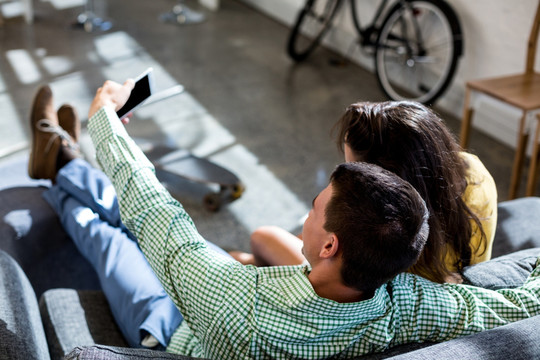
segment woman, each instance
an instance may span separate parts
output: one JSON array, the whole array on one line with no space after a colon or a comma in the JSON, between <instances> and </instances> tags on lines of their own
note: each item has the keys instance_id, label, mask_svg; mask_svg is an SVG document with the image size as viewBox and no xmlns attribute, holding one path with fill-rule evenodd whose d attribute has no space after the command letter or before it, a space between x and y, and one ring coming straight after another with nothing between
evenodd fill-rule
<instances>
[{"instance_id":1,"label":"woman","mask_svg":"<svg viewBox=\"0 0 540 360\"><path fill-rule=\"evenodd\" d=\"M492 177L477 157L462 151L441 119L427 107L415 102L391 102L373 103L365 102L352 104L335 126L338 146L344 153L346 161L362 161L376 164L397 174L412 184L424 199L430 212L430 237L418 261L409 271L437 282L461 282L459 274L464 267L490 258L497 217L497 191ZM300 239L280 228L266 226L256 230L252 235L251 243L253 254L233 252L233 256L243 263L254 263L258 265L282 265L299 264L305 260L301 252L302 244Z\"/></svg>"}]
</instances>

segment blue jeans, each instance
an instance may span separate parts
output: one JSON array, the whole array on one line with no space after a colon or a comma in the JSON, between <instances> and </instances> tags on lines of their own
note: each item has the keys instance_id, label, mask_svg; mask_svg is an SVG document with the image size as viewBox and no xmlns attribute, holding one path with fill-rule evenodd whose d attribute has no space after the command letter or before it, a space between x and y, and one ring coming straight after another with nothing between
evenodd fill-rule
<instances>
[{"instance_id":1,"label":"blue jeans","mask_svg":"<svg viewBox=\"0 0 540 360\"><path fill-rule=\"evenodd\" d=\"M137 244L133 236L121 222L117 197L112 184L104 173L94 168L83 160L77 159L70 162L59 171L54 185L44 193L44 197L57 213L64 228L82 254L92 265L96 271L105 295L108 300L113 315L125 338L132 347L139 347L147 331L166 347L173 333L184 319L161 285ZM216 251L226 253L214 244L208 243Z\"/></svg>"}]
</instances>

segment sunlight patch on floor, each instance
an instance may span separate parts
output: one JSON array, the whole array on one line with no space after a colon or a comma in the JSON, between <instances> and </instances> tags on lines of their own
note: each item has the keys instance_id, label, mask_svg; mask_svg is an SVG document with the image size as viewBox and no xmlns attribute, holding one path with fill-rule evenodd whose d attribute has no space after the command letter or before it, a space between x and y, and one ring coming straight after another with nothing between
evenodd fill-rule
<instances>
[{"instance_id":1,"label":"sunlight patch on floor","mask_svg":"<svg viewBox=\"0 0 540 360\"><path fill-rule=\"evenodd\" d=\"M62 10L72 8L79 7L83 8L85 5L87 1L85 0L48 0L55 9Z\"/></svg>"},{"instance_id":2,"label":"sunlight patch on floor","mask_svg":"<svg viewBox=\"0 0 540 360\"><path fill-rule=\"evenodd\" d=\"M54 94L55 107L59 108L62 104L67 103L75 107L82 121L86 119L88 110L91 102L95 94L95 90L89 89L89 87L85 77L85 73L81 72L75 72L73 73L57 78L49 84Z\"/></svg>"},{"instance_id":3,"label":"sunlight patch on floor","mask_svg":"<svg viewBox=\"0 0 540 360\"><path fill-rule=\"evenodd\" d=\"M28 84L36 82L40 80L42 76L32 57L27 50L23 49L15 49L6 51L6 57L8 61L13 69L17 77L22 84Z\"/></svg>"},{"instance_id":4,"label":"sunlight patch on floor","mask_svg":"<svg viewBox=\"0 0 540 360\"><path fill-rule=\"evenodd\" d=\"M238 144L210 157L210 160L231 170L246 184L246 190L240 199L228 205L228 210L234 213L239 221L251 232L261 225L276 225L291 231L299 226L302 218L309 210L307 206L278 179L265 165L260 163L258 159L242 145Z\"/></svg>"},{"instance_id":5,"label":"sunlight patch on floor","mask_svg":"<svg viewBox=\"0 0 540 360\"><path fill-rule=\"evenodd\" d=\"M22 1L19 1L15 2L11 2L3 4L1 4L0 10L4 19L8 19L21 16L24 14L24 10L23 3Z\"/></svg>"},{"instance_id":6,"label":"sunlight patch on floor","mask_svg":"<svg viewBox=\"0 0 540 360\"><path fill-rule=\"evenodd\" d=\"M140 52L146 53L136 41L126 33L121 31L105 34L107 35L98 36L94 42L96 47L96 51L102 59L111 63L123 58L134 57Z\"/></svg>"},{"instance_id":7,"label":"sunlight patch on floor","mask_svg":"<svg viewBox=\"0 0 540 360\"><path fill-rule=\"evenodd\" d=\"M27 141L25 132L22 126L24 122L20 120L19 116L12 101L11 96L7 93L0 93L0 109L2 109L2 116L0 119L0 144L0 157L4 156L27 147L29 143Z\"/></svg>"}]
</instances>

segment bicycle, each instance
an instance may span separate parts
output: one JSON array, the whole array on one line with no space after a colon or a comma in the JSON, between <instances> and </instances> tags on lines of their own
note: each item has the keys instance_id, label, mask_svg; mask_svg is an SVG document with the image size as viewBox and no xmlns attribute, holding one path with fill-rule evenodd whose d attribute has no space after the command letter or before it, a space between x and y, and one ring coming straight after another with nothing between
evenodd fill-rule
<instances>
[{"instance_id":1,"label":"bicycle","mask_svg":"<svg viewBox=\"0 0 540 360\"><path fill-rule=\"evenodd\" d=\"M463 52L462 30L457 15L450 5L445 0L399 0L392 5L388 0L383 0L378 7L370 23L363 29L360 23L355 0L349 0L351 5L352 20L359 37L358 42L361 47L374 49L375 72L382 90L391 100L412 100L431 105L449 86L456 70L458 61ZM333 20L345 0L307 0L297 17L296 22L290 33L287 46L288 55L297 62L303 61L313 52L332 25Z\"/></svg>"}]
</instances>

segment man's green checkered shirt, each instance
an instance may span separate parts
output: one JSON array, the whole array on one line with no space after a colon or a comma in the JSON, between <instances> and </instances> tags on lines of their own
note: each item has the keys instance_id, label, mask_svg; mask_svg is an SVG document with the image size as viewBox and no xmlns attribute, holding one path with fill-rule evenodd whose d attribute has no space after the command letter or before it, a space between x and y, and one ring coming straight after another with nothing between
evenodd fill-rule
<instances>
[{"instance_id":1,"label":"man's green checkered shirt","mask_svg":"<svg viewBox=\"0 0 540 360\"><path fill-rule=\"evenodd\" d=\"M382 350L400 344L417 341L441 341L481 331L535 315L540 312L540 289L539 268L535 269L525 284L519 289L494 291L462 285L436 284L411 274L402 274L377 290L371 299L356 303L340 303L317 296L307 277L309 266L294 266L261 268L246 266L211 252L180 203L173 199L155 177L153 167L129 136L113 110L103 108L90 119L88 127L95 146L98 161L113 183L118 195L123 221L136 236L141 248L165 289L186 319L173 335L167 351L217 359L271 358L276 359L319 359L333 356L344 358Z\"/></svg>"}]
</instances>

